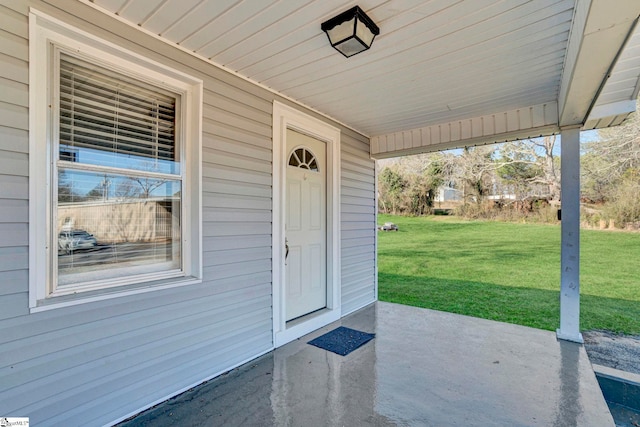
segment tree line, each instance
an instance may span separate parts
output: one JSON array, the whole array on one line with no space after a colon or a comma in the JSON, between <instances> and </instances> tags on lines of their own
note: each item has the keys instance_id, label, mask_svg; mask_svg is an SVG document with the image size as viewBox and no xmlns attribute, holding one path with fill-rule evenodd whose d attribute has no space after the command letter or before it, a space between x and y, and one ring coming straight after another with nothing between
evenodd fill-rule
<instances>
[{"instance_id":1,"label":"tree line","mask_svg":"<svg viewBox=\"0 0 640 427\"><path fill-rule=\"evenodd\" d=\"M384 160L379 162L378 185L379 212L406 215L428 215L444 205L458 215L474 218L520 219L527 218L548 222L557 221L556 212L561 203L560 136L541 138ZM640 228L640 117L634 113L623 125L583 135L581 146L581 195L584 221L594 225L623 228Z\"/></svg>"}]
</instances>

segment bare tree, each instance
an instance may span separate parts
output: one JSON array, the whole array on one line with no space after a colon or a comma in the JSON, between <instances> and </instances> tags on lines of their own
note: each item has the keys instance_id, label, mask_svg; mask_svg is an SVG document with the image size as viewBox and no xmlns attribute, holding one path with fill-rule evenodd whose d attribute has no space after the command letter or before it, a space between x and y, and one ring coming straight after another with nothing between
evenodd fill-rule
<instances>
[{"instance_id":1,"label":"bare tree","mask_svg":"<svg viewBox=\"0 0 640 427\"><path fill-rule=\"evenodd\" d=\"M480 205L491 192L496 170L501 166L494 161L495 146L482 146L480 147L470 147L464 148L461 155L448 158L451 163L448 167L452 172L454 181L462 188L464 194L465 202L474 202Z\"/></svg>"},{"instance_id":2,"label":"bare tree","mask_svg":"<svg viewBox=\"0 0 640 427\"><path fill-rule=\"evenodd\" d=\"M624 125L598 130L598 139L586 142L582 144L583 151L581 168L582 172L582 189L584 196L594 202L605 202L610 199L612 190L627 173L626 178L634 175L627 172L631 170L640 170L640 117L639 113L633 113Z\"/></svg>"},{"instance_id":3,"label":"bare tree","mask_svg":"<svg viewBox=\"0 0 640 427\"><path fill-rule=\"evenodd\" d=\"M131 178L128 178L123 180L119 180L116 186L114 191L114 195L117 199L121 200L125 200L130 199L139 198L143 190L141 185L135 180Z\"/></svg>"},{"instance_id":4,"label":"bare tree","mask_svg":"<svg viewBox=\"0 0 640 427\"><path fill-rule=\"evenodd\" d=\"M131 187L134 187L137 183L138 189L130 188L128 189L124 188L128 193L133 194L139 198L150 198L155 190L163 186L168 182L166 179L147 177L129 177L128 180L132 184ZM156 172L158 169L158 165L151 161L141 162L140 166L143 171Z\"/></svg>"},{"instance_id":5,"label":"bare tree","mask_svg":"<svg viewBox=\"0 0 640 427\"><path fill-rule=\"evenodd\" d=\"M616 226L625 226L635 228L640 228L640 170L640 115L634 112L623 125L611 128L599 130L597 140L588 141L583 144L582 163L582 189L583 197L594 203L603 205L599 214L607 220L615 221Z\"/></svg>"},{"instance_id":6,"label":"bare tree","mask_svg":"<svg viewBox=\"0 0 640 427\"><path fill-rule=\"evenodd\" d=\"M640 116L637 112L632 114L628 120L623 125L599 130L598 134L601 140L586 144L588 150L597 152L599 156L607 160L607 169L617 175L623 175L629 168L640 169ZM640 101L636 106L640 109Z\"/></svg>"},{"instance_id":7,"label":"bare tree","mask_svg":"<svg viewBox=\"0 0 640 427\"><path fill-rule=\"evenodd\" d=\"M553 204L560 201L560 177L559 158L554 156L556 135L548 137L511 142L503 144L500 149L502 155L501 164L501 177L511 182L517 187L526 191L535 191L534 186L546 186L546 196Z\"/></svg>"},{"instance_id":8,"label":"bare tree","mask_svg":"<svg viewBox=\"0 0 640 427\"><path fill-rule=\"evenodd\" d=\"M146 178L136 177L131 179L140 186L141 190L139 197L144 199L151 197L153 191L159 188L165 184L167 180L151 178Z\"/></svg>"}]
</instances>

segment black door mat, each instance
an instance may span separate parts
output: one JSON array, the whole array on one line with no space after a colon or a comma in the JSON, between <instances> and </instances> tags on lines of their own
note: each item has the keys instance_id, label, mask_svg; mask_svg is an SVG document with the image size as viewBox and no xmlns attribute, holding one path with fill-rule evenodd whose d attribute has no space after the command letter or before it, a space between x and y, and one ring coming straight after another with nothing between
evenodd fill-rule
<instances>
[{"instance_id":1,"label":"black door mat","mask_svg":"<svg viewBox=\"0 0 640 427\"><path fill-rule=\"evenodd\" d=\"M308 342L310 344L319 348L327 350L343 356L345 356L374 338L375 334L367 333L341 326L327 333Z\"/></svg>"}]
</instances>

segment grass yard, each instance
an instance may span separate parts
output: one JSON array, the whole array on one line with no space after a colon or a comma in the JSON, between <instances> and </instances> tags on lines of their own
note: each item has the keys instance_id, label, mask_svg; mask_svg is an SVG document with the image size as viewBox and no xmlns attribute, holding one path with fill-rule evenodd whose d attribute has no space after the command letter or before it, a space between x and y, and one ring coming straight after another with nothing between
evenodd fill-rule
<instances>
[{"instance_id":1,"label":"grass yard","mask_svg":"<svg viewBox=\"0 0 640 427\"><path fill-rule=\"evenodd\" d=\"M399 232L379 232L378 248L379 260L379 300L445 311L550 330L555 330L559 325L560 252L560 226L473 221L441 216L412 218L384 215L380 215L377 223L394 222L399 226ZM591 230L581 230L581 330L601 329L636 335L640 333L640 234Z\"/></svg>"}]
</instances>

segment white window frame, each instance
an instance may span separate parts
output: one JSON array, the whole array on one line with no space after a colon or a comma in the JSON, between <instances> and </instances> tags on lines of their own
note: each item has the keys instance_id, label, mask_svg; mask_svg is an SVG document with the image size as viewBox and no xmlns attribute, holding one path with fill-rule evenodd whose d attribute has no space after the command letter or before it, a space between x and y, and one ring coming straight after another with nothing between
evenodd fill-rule
<instances>
[{"instance_id":1,"label":"white window frame","mask_svg":"<svg viewBox=\"0 0 640 427\"><path fill-rule=\"evenodd\" d=\"M201 282L203 273L202 252L202 198L201 194L202 112L203 84L200 80L82 31L31 8L30 14L29 95L30 106L29 125L30 171L29 244L29 306L32 312L104 299ZM53 199L57 191L52 173L55 169L56 149L57 115L50 105L60 83L54 79L58 65L54 51L61 49L110 69L179 95L179 135L181 150L181 171L183 183L181 206L181 271L139 277L139 281L133 283L116 279L78 288L71 292L52 293L52 280L57 273L53 257L58 255L52 232L55 205Z\"/></svg>"}]
</instances>

